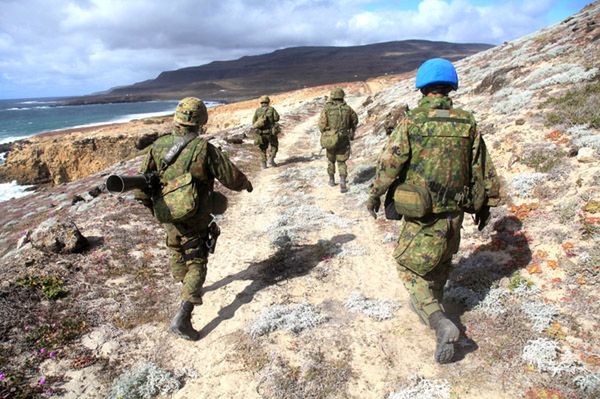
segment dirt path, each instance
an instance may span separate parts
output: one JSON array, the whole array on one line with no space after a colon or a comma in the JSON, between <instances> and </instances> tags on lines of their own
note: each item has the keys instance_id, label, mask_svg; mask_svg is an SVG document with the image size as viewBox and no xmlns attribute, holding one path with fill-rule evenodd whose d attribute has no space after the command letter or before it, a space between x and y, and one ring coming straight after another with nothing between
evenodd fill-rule
<instances>
[{"instance_id":1,"label":"dirt path","mask_svg":"<svg viewBox=\"0 0 600 399\"><path fill-rule=\"evenodd\" d=\"M164 342L162 359L174 368L192 367L198 371L198 379L189 380L175 398L343 397L382 398L416 375L431 379L443 378L445 367L433 363L433 336L405 306L407 295L396 274L395 266L390 256L393 246L381 227L385 222L371 220L363 205L366 183L351 184L353 166L350 162L350 192L344 195L328 185L324 155L318 156L318 143L315 129L318 113L316 109L306 115L300 115L289 123L278 156L279 167L263 170L253 181L254 193L242 193L221 224L223 232L215 255L210 259L204 306L194 312L193 324L202 330L203 338L195 344L169 337ZM328 321L297 334L279 330L252 339L248 332L255 321L270 305L292 305L301 303L313 304ZM380 321L349 310L345 303L355 293L381 302L381 309L393 309L392 318ZM501 392L488 392L489 397L503 397Z\"/></svg>"}]
</instances>

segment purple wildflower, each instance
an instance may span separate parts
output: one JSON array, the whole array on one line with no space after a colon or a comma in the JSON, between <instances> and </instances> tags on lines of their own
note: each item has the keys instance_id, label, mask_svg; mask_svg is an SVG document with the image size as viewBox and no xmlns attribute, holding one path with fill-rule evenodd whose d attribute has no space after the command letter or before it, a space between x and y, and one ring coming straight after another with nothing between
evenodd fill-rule
<instances>
[{"instance_id":1,"label":"purple wildflower","mask_svg":"<svg viewBox=\"0 0 600 399\"><path fill-rule=\"evenodd\" d=\"M38 351L42 354L46 353L46 349L44 348L42 348Z\"/></svg>"},{"instance_id":2,"label":"purple wildflower","mask_svg":"<svg viewBox=\"0 0 600 399\"><path fill-rule=\"evenodd\" d=\"M38 385L44 385L46 382L46 378L47 377L43 376L38 380Z\"/></svg>"},{"instance_id":3,"label":"purple wildflower","mask_svg":"<svg viewBox=\"0 0 600 399\"><path fill-rule=\"evenodd\" d=\"M4 381L6 379L6 375L2 372L0 372L0 381Z\"/></svg>"}]
</instances>

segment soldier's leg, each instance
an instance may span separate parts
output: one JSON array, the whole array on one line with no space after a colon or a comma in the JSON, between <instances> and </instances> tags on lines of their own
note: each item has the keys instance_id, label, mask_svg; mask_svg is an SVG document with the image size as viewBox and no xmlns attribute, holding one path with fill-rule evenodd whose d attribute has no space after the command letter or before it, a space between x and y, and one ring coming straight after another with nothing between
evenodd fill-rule
<instances>
[{"instance_id":1,"label":"soldier's leg","mask_svg":"<svg viewBox=\"0 0 600 399\"><path fill-rule=\"evenodd\" d=\"M433 289L434 283L424 277L420 276L412 271L401 266L398 266L398 273L409 295L411 303L411 307L417 314L423 323L429 326L429 317L437 311L441 311L442 308L434 293Z\"/></svg>"},{"instance_id":2,"label":"soldier's leg","mask_svg":"<svg viewBox=\"0 0 600 399\"><path fill-rule=\"evenodd\" d=\"M262 168L266 168L267 166L267 151L269 144L268 140L265 140L263 137L263 142L259 146L261 160L261 164Z\"/></svg>"},{"instance_id":3,"label":"soldier's leg","mask_svg":"<svg viewBox=\"0 0 600 399\"><path fill-rule=\"evenodd\" d=\"M327 170L329 178L329 185L334 187L335 183L335 178L334 180L335 173L335 169L336 155L333 151L326 150L327 164Z\"/></svg>"},{"instance_id":4,"label":"soldier's leg","mask_svg":"<svg viewBox=\"0 0 600 399\"><path fill-rule=\"evenodd\" d=\"M278 166L275 162L275 158L278 151L278 138L277 136L272 134L271 136L270 134L270 147L269 162L270 166Z\"/></svg>"},{"instance_id":5,"label":"soldier's leg","mask_svg":"<svg viewBox=\"0 0 600 399\"><path fill-rule=\"evenodd\" d=\"M343 193L347 192L347 176L348 174L346 162L349 158L350 154L350 149L349 144L345 149L341 150L336 156L337 166L338 164L338 169L340 177L340 191Z\"/></svg>"}]
</instances>

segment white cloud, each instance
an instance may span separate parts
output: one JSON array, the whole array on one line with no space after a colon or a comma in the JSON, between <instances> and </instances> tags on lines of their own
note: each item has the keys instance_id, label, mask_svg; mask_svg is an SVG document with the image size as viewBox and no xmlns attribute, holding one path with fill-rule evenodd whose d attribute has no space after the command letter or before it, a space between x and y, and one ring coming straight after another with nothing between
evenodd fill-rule
<instances>
[{"instance_id":1,"label":"white cloud","mask_svg":"<svg viewBox=\"0 0 600 399\"><path fill-rule=\"evenodd\" d=\"M368 11L369 0L332 1L326 0L265 0L258 2L235 0L210 1L184 0L159 1L155 0L53 0L0 0L0 72L5 77L0 83L0 98L14 95L82 94L155 77L161 71L202 64L213 60L234 59L244 55L264 53L280 48L302 45L349 45L408 39L498 43L523 35L543 26L548 12L557 0L544 0L533 2L491 0L488 6L476 6L468 0L422 0L415 10L395 9L392 0L385 8Z\"/></svg>"}]
</instances>

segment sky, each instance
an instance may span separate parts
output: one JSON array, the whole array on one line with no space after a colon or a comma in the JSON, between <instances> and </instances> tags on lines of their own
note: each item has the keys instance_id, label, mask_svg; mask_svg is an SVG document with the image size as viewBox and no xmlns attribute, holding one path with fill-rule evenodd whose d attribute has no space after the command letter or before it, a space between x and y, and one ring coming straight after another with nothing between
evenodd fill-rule
<instances>
[{"instance_id":1,"label":"sky","mask_svg":"<svg viewBox=\"0 0 600 399\"><path fill-rule=\"evenodd\" d=\"M592 0L536 0L532 1L472 0L255 0L251 1L233 0L210 1L194 0L0 0L0 99L84 95L153 78L163 71L205 64L212 61L237 59L242 56L266 53L285 47L313 45L347 46L408 39L440 40L452 42L501 44L562 20L589 4Z\"/></svg>"}]
</instances>

